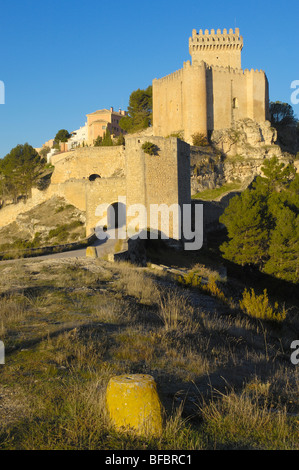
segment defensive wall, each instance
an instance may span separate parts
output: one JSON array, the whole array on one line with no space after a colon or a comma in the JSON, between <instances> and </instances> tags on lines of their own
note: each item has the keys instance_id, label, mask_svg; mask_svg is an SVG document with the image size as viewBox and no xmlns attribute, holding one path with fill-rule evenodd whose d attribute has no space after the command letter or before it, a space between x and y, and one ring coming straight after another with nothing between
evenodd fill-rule
<instances>
[{"instance_id":1,"label":"defensive wall","mask_svg":"<svg viewBox=\"0 0 299 470\"><path fill-rule=\"evenodd\" d=\"M181 212L183 204L188 204L191 200L190 177L190 146L185 142L174 137L165 139L160 137L136 137L126 137L126 170L127 192L127 205L140 204L146 207L147 219L144 223L144 228L149 227L164 233L164 222L168 222L168 215L157 220L150 217L150 207L155 204L159 206L164 205L168 207L179 207ZM169 238L178 239L180 234L183 221L179 214L174 212L170 213L169 224ZM156 146L156 153L153 155L148 155L143 151L142 146L148 140ZM134 225L134 215L130 214L127 218L127 224L129 228Z\"/></svg>"},{"instance_id":2,"label":"defensive wall","mask_svg":"<svg viewBox=\"0 0 299 470\"><path fill-rule=\"evenodd\" d=\"M165 136L178 132L183 131L185 141L191 143L193 134L197 132L207 135L215 130L233 127L235 121L246 118L250 118L258 122L263 122L269 117L268 102L268 81L264 71L235 69L219 66L210 67L204 62L194 65L187 61L183 68L167 76L153 82L153 111L154 135Z\"/></svg>"},{"instance_id":3,"label":"defensive wall","mask_svg":"<svg viewBox=\"0 0 299 470\"><path fill-rule=\"evenodd\" d=\"M16 204L11 204L4 207L0 210L1 217L0 218L0 228L14 222L19 214L29 211L38 205L50 199L55 195L64 198L66 202L73 205L82 211L86 211L86 204L85 187L87 182L84 180L75 180L57 184L51 184L46 190L42 191L35 188L32 189L32 196L25 201L21 201Z\"/></svg>"},{"instance_id":4,"label":"defensive wall","mask_svg":"<svg viewBox=\"0 0 299 470\"><path fill-rule=\"evenodd\" d=\"M88 178L92 175L97 175L102 178L109 178L111 177L125 168L125 152L123 146L108 146L106 147L85 147L61 154L56 155L51 158L51 162L55 167L51 180L52 185L53 184L63 183L71 179L79 179Z\"/></svg>"},{"instance_id":5,"label":"defensive wall","mask_svg":"<svg viewBox=\"0 0 299 470\"><path fill-rule=\"evenodd\" d=\"M180 237L183 220L181 216L181 209L184 204L189 204L191 200L190 175L190 146L186 142L173 137L169 138L141 136L126 137L126 147L100 148L85 148L55 156L53 163L55 167L50 186L44 191L32 189L32 197L25 202L7 206L1 209L0 227L7 225L15 220L20 213L24 213L55 195L62 197L69 203L86 213L86 236L91 235L98 224L108 225L108 208L113 205L117 206L121 198L127 211L126 225L135 231L150 228L163 232L165 227L169 225L169 236L176 239ZM160 206L161 211L158 219L151 219L150 210L153 204ZM155 151L153 155L147 154L142 147L144 143L149 141L155 145ZM136 204L146 209L143 218L141 212L130 212L130 207ZM96 209L104 203L108 207L100 212ZM93 180L88 179L93 174L101 176ZM175 208L174 212L168 210L171 206Z\"/></svg>"}]
</instances>

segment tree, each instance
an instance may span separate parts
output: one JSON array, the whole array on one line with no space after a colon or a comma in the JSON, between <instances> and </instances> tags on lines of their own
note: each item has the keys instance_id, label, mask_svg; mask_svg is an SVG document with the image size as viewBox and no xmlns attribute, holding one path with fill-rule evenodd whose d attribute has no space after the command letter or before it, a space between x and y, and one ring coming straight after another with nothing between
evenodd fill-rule
<instances>
[{"instance_id":1,"label":"tree","mask_svg":"<svg viewBox=\"0 0 299 470\"><path fill-rule=\"evenodd\" d=\"M39 153L41 157L45 158L50 151L51 150L50 147L46 146L42 148Z\"/></svg>"},{"instance_id":2,"label":"tree","mask_svg":"<svg viewBox=\"0 0 299 470\"><path fill-rule=\"evenodd\" d=\"M269 258L264 267L264 271L269 274L285 280L297 283L299 280L299 215L298 215L288 207L284 207L278 214L277 221L275 228L271 234L269 249L268 253Z\"/></svg>"},{"instance_id":3,"label":"tree","mask_svg":"<svg viewBox=\"0 0 299 470\"><path fill-rule=\"evenodd\" d=\"M57 133L54 140L56 144L60 143L61 142L67 142L68 140L71 136L67 130L63 129L62 129L57 132Z\"/></svg>"},{"instance_id":4,"label":"tree","mask_svg":"<svg viewBox=\"0 0 299 470\"><path fill-rule=\"evenodd\" d=\"M105 133L104 134L101 144L103 146L113 146L113 141L109 130L107 129Z\"/></svg>"},{"instance_id":5,"label":"tree","mask_svg":"<svg viewBox=\"0 0 299 470\"><path fill-rule=\"evenodd\" d=\"M262 169L265 176L257 178L251 189L247 189L239 196L233 197L220 220L227 228L229 240L219 247L224 257L239 264L253 264L267 273L292 282L299 282L298 274L299 246L299 175L294 173L294 165L280 163L276 157L266 162Z\"/></svg>"},{"instance_id":6,"label":"tree","mask_svg":"<svg viewBox=\"0 0 299 470\"><path fill-rule=\"evenodd\" d=\"M121 132L117 138L116 143L116 145L125 145L125 139L123 134Z\"/></svg>"},{"instance_id":7,"label":"tree","mask_svg":"<svg viewBox=\"0 0 299 470\"><path fill-rule=\"evenodd\" d=\"M276 102L271 102L269 108L271 117L270 118L272 125L277 131L277 140L282 149L287 152L296 155L299 149L299 122L295 116L293 109L288 103L283 103L278 101Z\"/></svg>"},{"instance_id":8,"label":"tree","mask_svg":"<svg viewBox=\"0 0 299 470\"><path fill-rule=\"evenodd\" d=\"M278 158L275 156L270 159L266 160L261 169L264 174L264 177L258 176L253 186L256 190L268 193L268 194L274 191L278 192L285 188L289 186L291 181L293 180L296 174L296 169L293 164L286 164L282 162L279 162Z\"/></svg>"},{"instance_id":9,"label":"tree","mask_svg":"<svg viewBox=\"0 0 299 470\"><path fill-rule=\"evenodd\" d=\"M145 153L152 156L154 155L158 155L158 152L159 148L154 144L151 142L147 141L143 143L142 148L142 149L144 152Z\"/></svg>"},{"instance_id":10,"label":"tree","mask_svg":"<svg viewBox=\"0 0 299 470\"><path fill-rule=\"evenodd\" d=\"M130 96L128 110L128 115L122 118L119 123L120 127L124 130L129 133L137 132L142 130L150 126L152 122L152 86L150 86L144 90L140 89L133 91Z\"/></svg>"},{"instance_id":11,"label":"tree","mask_svg":"<svg viewBox=\"0 0 299 470\"><path fill-rule=\"evenodd\" d=\"M274 127L278 126L288 125L292 124L295 125L297 124L297 120L295 117L294 112L292 106L287 103L277 101L275 102L270 102L270 106L269 109L271 118L271 122Z\"/></svg>"},{"instance_id":12,"label":"tree","mask_svg":"<svg viewBox=\"0 0 299 470\"><path fill-rule=\"evenodd\" d=\"M41 158L34 148L27 143L23 145L18 145L14 148L2 160L0 164L0 169L2 194L13 198L15 203L19 195L22 196L28 197L31 189L38 180L45 165L45 159Z\"/></svg>"},{"instance_id":13,"label":"tree","mask_svg":"<svg viewBox=\"0 0 299 470\"><path fill-rule=\"evenodd\" d=\"M222 244L220 248L225 258L243 266L247 264L255 265L261 267L263 264L267 250L269 232L268 228L269 222L269 217L265 200L262 196L255 191L247 189L242 194L231 199L230 203L220 218L220 222L227 226L229 241Z\"/></svg>"},{"instance_id":14,"label":"tree","mask_svg":"<svg viewBox=\"0 0 299 470\"><path fill-rule=\"evenodd\" d=\"M94 146L97 147L102 145L102 140L103 140L101 136L98 136L94 141Z\"/></svg>"}]
</instances>

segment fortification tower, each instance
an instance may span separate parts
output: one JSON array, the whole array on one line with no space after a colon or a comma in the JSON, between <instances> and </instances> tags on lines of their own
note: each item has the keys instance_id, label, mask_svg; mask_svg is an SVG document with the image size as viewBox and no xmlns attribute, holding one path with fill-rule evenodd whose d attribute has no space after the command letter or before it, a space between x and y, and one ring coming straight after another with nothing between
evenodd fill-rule
<instances>
[{"instance_id":1,"label":"fortification tower","mask_svg":"<svg viewBox=\"0 0 299 470\"><path fill-rule=\"evenodd\" d=\"M215 130L230 128L234 127L237 121L248 118L263 123L268 117L269 90L266 74L261 70L250 70L241 68L241 53L243 46L243 40L238 28L234 30L211 30L199 31L193 30L192 36L189 40L189 51L193 60L184 62L183 68L163 78L153 80L153 124L155 136L166 136L179 133L184 136L185 141L192 145L194 133L202 133L208 136Z\"/></svg>"},{"instance_id":2,"label":"fortification tower","mask_svg":"<svg viewBox=\"0 0 299 470\"><path fill-rule=\"evenodd\" d=\"M189 51L192 58L192 64L195 65L203 61L210 66L220 66L241 69L241 53L243 46L243 38L239 32L239 28L236 28L234 33L233 29L229 29L229 33L225 28L222 33L220 29L217 29L217 33L213 28L210 33L208 29L203 32L201 29L198 34L195 29L193 29L191 38L189 38Z\"/></svg>"}]
</instances>

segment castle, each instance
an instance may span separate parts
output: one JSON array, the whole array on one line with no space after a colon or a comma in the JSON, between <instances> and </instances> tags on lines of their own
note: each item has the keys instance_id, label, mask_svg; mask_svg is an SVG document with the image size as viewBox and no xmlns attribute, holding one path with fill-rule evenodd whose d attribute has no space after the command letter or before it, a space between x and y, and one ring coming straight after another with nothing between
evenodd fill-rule
<instances>
[{"instance_id":1,"label":"castle","mask_svg":"<svg viewBox=\"0 0 299 470\"><path fill-rule=\"evenodd\" d=\"M201 133L206 136L215 130L234 127L234 123L245 118L249 118L258 123L265 123L268 117L268 82L264 71L241 70L241 53L243 46L243 39L237 30L204 32L193 30L189 43L189 50L193 61L184 63L184 68L163 78L153 80L153 127L140 134L125 137L125 146L93 147L93 140L110 125L117 135L119 128L119 121L125 112L114 113L113 109L107 110L100 110L87 116L88 122L84 129L84 137L92 145L79 148L52 156L51 161L55 168L49 188L43 192L33 188L32 198L27 203L4 207L1 211L0 227L16 220L17 215L56 195L63 197L66 201L86 213L86 234L90 235L95 229L99 221L98 207L106 204L106 209L100 217L108 227L110 207L118 209L121 204L119 198L125 201L127 207L138 204L144 206L149 216L151 205L177 205L181 208L191 203L190 178L190 146L193 134ZM172 216L170 237L178 239L178 228L182 227L183 221L177 213ZM125 226L136 224L135 214L126 212ZM157 151L152 155L145 152L143 147L149 140ZM160 218L152 228L163 231L163 213ZM171 134L183 133L182 140ZM149 226L147 222L140 229L147 229Z\"/></svg>"},{"instance_id":2,"label":"castle","mask_svg":"<svg viewBox=\"0 0 299 470\"><path fill-rule=\"evenodd\" d=\"M235 31L219 30L192 31L192 36L189 40L189 50L192 60L185 62L183 68L163 78L153 80L153 119L154 135L165 136L181 133L186 142L192 143L192 135L198 133L208 136L215 130L234 127L236 121L249 117L259 123L269 119L269 102L268 81L265 72L251 69L241 70L241 53L243 46L243 38L236 27Z\"/></svg>"}]
</instances>

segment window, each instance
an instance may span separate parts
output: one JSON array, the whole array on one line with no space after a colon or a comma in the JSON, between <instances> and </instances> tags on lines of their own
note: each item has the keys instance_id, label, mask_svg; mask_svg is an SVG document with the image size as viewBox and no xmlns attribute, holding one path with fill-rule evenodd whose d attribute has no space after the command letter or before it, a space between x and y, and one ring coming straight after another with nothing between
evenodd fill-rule
<instances>
[{"instance_id":1,"label":"window","mask_svg":"<svg viewBox=\"0 0 299 470\"><path fill-rule=\"evenodd\" d=\"M233 109L237 109L238 107L238 99L237 98L233 98Z\"/></svg>"}]
</instances>

